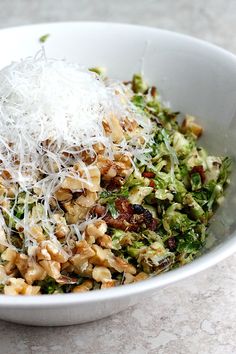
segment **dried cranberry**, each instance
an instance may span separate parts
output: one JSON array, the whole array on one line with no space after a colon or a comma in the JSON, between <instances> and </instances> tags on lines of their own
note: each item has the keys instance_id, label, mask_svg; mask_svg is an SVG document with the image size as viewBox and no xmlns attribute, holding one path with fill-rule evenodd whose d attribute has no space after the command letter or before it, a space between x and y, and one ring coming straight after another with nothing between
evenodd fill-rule
<instances>
[{"instance_id":1,"label":"dried cranberry","mask_svg":"<svg viewBox=\"0 0 236 354\"><path fill-rule=\"evenodd\" d=\"M146 171L142 173L142 176L148 178L154 178L155 177L155 173L150 171Z\"/></svg>"},{"instance_id":2,"label":"dried cranberry","mask_svg":"<svg viewBox=\"0 0 236 354\"><path fill-rule=\"evenodd\" d=\"M150 180L149 186L153 188L155 188L156 184L155 184L154 180Z\"/></svg>"}]
</instances>

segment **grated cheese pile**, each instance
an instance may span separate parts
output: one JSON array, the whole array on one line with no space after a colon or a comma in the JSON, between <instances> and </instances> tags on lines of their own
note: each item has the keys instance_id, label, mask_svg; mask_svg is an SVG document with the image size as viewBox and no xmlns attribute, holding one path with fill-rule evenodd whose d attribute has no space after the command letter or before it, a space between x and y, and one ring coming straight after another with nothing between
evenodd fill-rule
<instances>
[{"instance_id":1,"label":"grated cheese pile","mask_svg":"<svg viewBox=\"0 0 236 354\"><path fill-rule=\"evenodd\" d=\"M7 171L11 177L11 181L19 186L17 193L24 191L26 195L26 204L33 189L37 187L41 189L41 203L43 198L44 214L41 222L45 224L50 222L50 199L55 189L69 172L71 165L70 159L65 157L72 153L77 156L77 163L82 161L79 156L82 151L89 151L94 154L93 145L101 142L105 147L105 154L112 158L114 151L128 152L134 157L140 156L148 150L145 146L150 138L151 124L143 115L138 113L130 102L126 87L119 82L106 83L96 74L76 64L69 63L63 60L49 59L45 57L44 53L40 52L36 57L27 58L18 62L14 62L0 71L0 175ZM111 139L104 131L103 120L109 121L113 114L121 121L127 117L137 121L139 128L137 134L128 139L124 139L118 144L114 144ZM27 230L28 218L27 206L25 204L24 229ZM11 217L18 221L12 212ZM138 140L142 136L142 145ZM82 167L86 170L84 163ZM5 230L8 235L9 230Z\"/></svg>"},{"instance_id":2,"label":"grated cheese pile","mask_svg":"<svg viewBox=\"0 0 236 354\"><path fill-rule=\"evenodd\" d=\"M11 175L14 182L18 182L23 189L33 186L37 178L38 170L50 174L50 166L45 165L44 153L47 152L49 158L63 172L64 163L60 160L61 152L70 152L75 147L92 150L92 145L99 142L103 143L111 151L111 142L104 132L102 120L114 114L119 118L128 113L127 106L127 100L122 100L118 98L117 92L124 95L122 86L114 85L106 86L99 76L75 64L71 64L61 60L48 59L41 55L35 58L30 58L14 63L0 71L0 158L3 162L0 168L5 168ZM49 148L41 143L50 141ZM147 134L150 129L150 125L146 123L147 127ZM17 164L13 163L15 159L19 160Z\"/></svg>"}]
</instances>

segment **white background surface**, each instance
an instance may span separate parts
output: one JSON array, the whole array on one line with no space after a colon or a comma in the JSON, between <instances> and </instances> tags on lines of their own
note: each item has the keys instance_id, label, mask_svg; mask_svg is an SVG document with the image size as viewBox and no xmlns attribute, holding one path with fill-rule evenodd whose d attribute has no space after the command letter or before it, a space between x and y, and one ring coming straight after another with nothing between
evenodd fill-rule
<instances>
[{"instance_id":1,"label":"white background surface","mask_svg":"<svg viewBox=\"0 0 236 354\"><path fill-rule=\"evenodd\" d=\"M157 354L236 354L236 255L207 271L161 291L154 298L146 299L138 305L112 317L92 323L77 326L54 328L41 328L20 326L0 321L0 354L8 354L55 353L60 354L91 353L102 354L121 353L140 354L144 353ZM125 22L155 26L185 33L208 40L236 53L236 0L230 0L119 0L37 0L0 0L0 27L5 27L40 22L74 20L91 20Z\"/></svg>"}]
</instances>

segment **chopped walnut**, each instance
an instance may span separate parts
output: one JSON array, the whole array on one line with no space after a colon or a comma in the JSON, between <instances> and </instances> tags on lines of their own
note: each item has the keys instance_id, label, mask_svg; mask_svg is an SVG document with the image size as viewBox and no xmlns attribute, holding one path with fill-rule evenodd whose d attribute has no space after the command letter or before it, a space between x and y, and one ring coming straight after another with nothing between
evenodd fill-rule
<instances>
[{"instance_id":1,"label":"chopped walnut","mask_svg":"<svg viewBox=\"0 0 236 354\"><path fill-rule=\"evenodd\" d=\"M97 200L98 197L96 192L90 192L89 190L85 190L81 196L80 196L76 199L76 203L81 206L84 207L88 208L93 206Z\"/></svg>"},{"instance_id":2,"label":"chopped walnut","mask_svg":"<svg viewBox=\"0 0 236 354\"><path fill-rule=\"evenodd\" d=\"M26 284L25 280L21 278L9 278L6 285L4 287L4 294L7 295L36 295L40 294L40 286L34 286Z\"/></svg>"},{"instance_id":3,"label":"chopped walnut","mask_svg":"<svg viewBox=\"0 0 236 354\"><path fill-rule=\"evenodd\" d=\"M38 247L36 252L37 258L38 261L45 260L52 260L61 263L65 263L68 259L69 258L68 254L64 251L60 245L61 244L56 244L51 241L47 240L49 241L44 241L40 243Z\"/></svg>"},{"instance_id":4,"label":"chopped walnut","mask_svg":"<svg viewBox=\"0 0 236 354\"><path fill-rule=\"evenodd\" d=\"M78 273L85 271L88 266L88 260L95 255L95 252L85 240L81 240L76 243L76 254L70 258L70 261L73 265L74 266L77 273L80 272Z\"/></svg>"},{"instance_id":5,"label":"chopped walnut","mask_svg":"<svg viewBox=\"0 0 236 354\"><path fill-rule=\"evenodd\" d=\"M55 198L59 201L70 201L72 198L73 197L72 193L70 189L60 188L55 192Z\"/></svg>"},{"instance_id":6,"label":"chopped walnut","mask_svg":"<svg viewBox=\"0 0 236 354\"><path fill-rule=\"evenodd\" d=\"M85 280L82 284L74 287L72 291L73 293L77 293L84 292L91 290L93 286L93 284L92 280Z\"/></svg>"},{"instance_id":7,"label":"chopped walnut","mask_svg":"<svg viewBox=\"0 0 236 354\"><path fill-rule=\"evenodd\" d=\"M111 279L111 273L109 269L105 267L101 266L95 266L92 273L92 276L95 281L105 283L103 282L110 281Z\"/></svg>"},{"instance_id":8,"label":"chopped walnut","mask_svg":"<svg viewBox=\"0 0 236 354\"><path fill-rule=\"evenodd\" d=\"M40 265L45 271L49 276L55 279L57 279L62 275L60 274L61 268L61 264L59 262L51 260L40 260L39 263Z\"/></svg>"}]
</instances>

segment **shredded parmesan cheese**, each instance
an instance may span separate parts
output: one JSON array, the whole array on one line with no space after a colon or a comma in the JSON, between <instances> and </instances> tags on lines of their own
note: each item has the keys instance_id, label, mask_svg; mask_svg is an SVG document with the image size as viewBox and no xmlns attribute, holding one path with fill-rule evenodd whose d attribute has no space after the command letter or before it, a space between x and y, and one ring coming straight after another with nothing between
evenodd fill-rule
<instances>
[{"instance_id":1,"label":"shredded parmesan cheese","mask_svg":"<svg viewBox=\"0 0 236 354\"><path fill-rule=\"evenodd\" d=\"M52 219L50 201L56 189L68 174L73 174L73 163L77 163L83 171L84 178L89 179L89 174L86 166L81 159L81 154L85 151L96 156L93 145L101 142L105 148L105 154L111 159L117 151L127 153L134 158L139 157L148 151L146 144L150 138L151 124L147 118L136 110L130 101L128 88L119 82L105 82L96 74L76 64L69 63L63 60L48 59L42 50L34 58L30 57L18 62L14 62L0 71L0 175L7 171L11 182L19 187L14 198L22 191L26 193L24 213L24 221L19 220L14 214L14 205L10 211L6 211L12 219L22 227L27 238L28 245L36 242L31 234L31 222L28 201L33 190L37 189L41 192L39 196L43 209L41 219L41 225L55 241L55 237L51 231ZM114 125L117 120L122 124L126 118L137 121L138 128L134 134L127 139L122 137L117 139L119 132ZM104 126L104 119L114 130L114 134L107 135ZM79 227L73 227L77 237L81 238Z\"/></svg>"}]
</instances>

